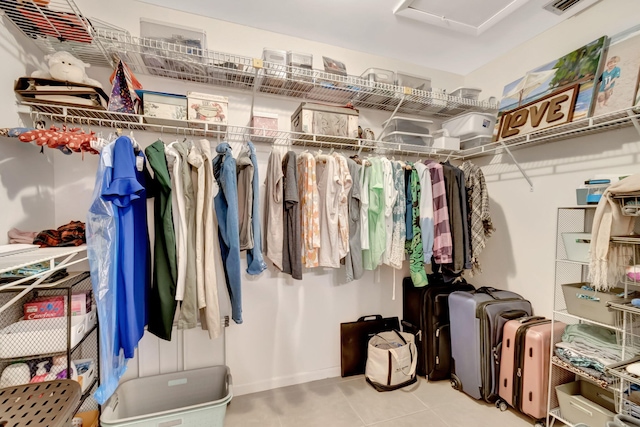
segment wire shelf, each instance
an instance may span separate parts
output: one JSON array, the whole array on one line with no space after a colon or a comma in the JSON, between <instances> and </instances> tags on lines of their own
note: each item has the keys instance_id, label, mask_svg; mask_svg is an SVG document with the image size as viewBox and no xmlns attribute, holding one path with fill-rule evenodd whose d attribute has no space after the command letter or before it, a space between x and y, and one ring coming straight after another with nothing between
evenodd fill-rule
<instances>
[{"instance_id":1,"label":"wire shelf","mask_svg":"<svg viewBox=\"0 0 640 427\"><path fill-rule=\"evenodd\" d=\"M32 0L2 0L0 4L0 8L4 14L24 35L30 39L45 53L51 53L62 50L68 51L78 58L85 62L93 65L111 67L112 65L110 58L101 42L94 37L96 29L90 20L82 14L73 0L53 0L45 2Z\"/></svg>"},{"instance_id":2,"label":"wire shelf","mask_svg":"<svg viewBox=\"0 0 640 427\"><path fill-rule=\"evenodd\" d=\"M559 407L556 407L549 412L549 416L561 422L567 426L568 427L574 427L574 425L563 418Z\"/></svg>"},{"instance_id":3,"label":"wire shelf","mask_svg":"<svg viewBox=\"0 0 640 427\"><path fill-rule=\"evenodd\" d=\"M450 96L440 93L375 82L355 76L343 76L322 71L288 66L243 56L207 50L195 50L191 47L158 40L138 37L122 32L98 29L96 36L114 58L123 59L135 72L242 90L254 90L261 93L338 104L352 103L355 107L393 112L399 104L398 113L446 118L471 111L497 113L497 104Z\"/></svg>"},{"instance_id":4,"label":"wire shelf","mask_svg":"<svg viewBox=\"0 0 640 427\"><path fill-rule=\"evenodd\" d=\"M75 254L78 254L86 251L86 245L74 247L50 248L42 248L32 251L8 256L0 257L0 273L6 272L28 266L33 264L53 261L60 258Z\"/></svg>"},{"instance_id":5,"label":"wire shelf","mask_svg":"<svg viewBox=\"0 0 640 427\"><path fill-rule=\"evenodd\" d=\"M76 124L91 127L105 127L173 133L179 135L217 138L230 142L243 142L247 140L281 146L294 146L329 148L344 150L363 151L392 155L459 158L456 151L417 145L322 135L280 130L267 130L253 127L218 125L192 121L182 121L172 120L164 124L154 117L153 123L148 123L148 118L143 115L109 112L83 108L24 102L20 104L26 108L25 113L30 113L34 121L45 119L58 123Z\"/></svg>"},{"instance_id":6,"label":"wire shelf","mask_svg":"<svg viewBox=\"0 0 640 427\"><path fill-rule=\"evenodd\" d=\"M593 117L577 120L572 122L519 136L512 137L504 141L504 144L511 150L528 146L573 138L586 135L599 133L621 128L628 127L634 125L640 133L640 125L638 121L640 118L640 109L634 107L613 112ZM470 158L492 154L504 150L501 142L494 141L481 145L461 150L460 154L465 158Z\"/></svg>"}]
</instances>

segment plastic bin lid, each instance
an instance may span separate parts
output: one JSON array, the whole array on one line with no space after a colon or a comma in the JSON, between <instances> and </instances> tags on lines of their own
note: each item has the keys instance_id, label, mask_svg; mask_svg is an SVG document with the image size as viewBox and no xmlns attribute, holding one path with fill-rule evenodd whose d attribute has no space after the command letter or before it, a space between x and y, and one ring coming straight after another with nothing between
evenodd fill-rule
<instances>
[{"instance_id":1,"label":"plastic bin lid","mask_svg":"<svg viewBox=\"0 0 640 427\"><path fill-rule=\"evenodd\" d=\"M385 126L388 122L395 121L408 121L412 122L429 124L433 124L433 121L431 120L419 118L413 118L401 116L395 116L388 119L383 122L383 126Z\"/></svg>"}]
</instances>

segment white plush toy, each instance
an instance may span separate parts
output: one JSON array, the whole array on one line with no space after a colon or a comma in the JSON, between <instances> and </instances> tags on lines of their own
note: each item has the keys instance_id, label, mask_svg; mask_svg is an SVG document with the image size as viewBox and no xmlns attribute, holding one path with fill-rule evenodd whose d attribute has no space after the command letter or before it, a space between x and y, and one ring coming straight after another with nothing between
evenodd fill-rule
<instances>
[{"instance_id":1,"label":"white plush toy","mask_svg":"<svg viewBox=\"0 0 640 427\"><path fill-rule=\"evenodd\" d=\"M32 77L41 78L49 78L67 82L80 83L99 87L103 86L97 81L88 77L86 73L85 69L91 66L78 59L68 52L64 51L60 51L45 56L44 59L49 67L48 71L37 70L32 73Z\"/></svg>"}]
</instances>

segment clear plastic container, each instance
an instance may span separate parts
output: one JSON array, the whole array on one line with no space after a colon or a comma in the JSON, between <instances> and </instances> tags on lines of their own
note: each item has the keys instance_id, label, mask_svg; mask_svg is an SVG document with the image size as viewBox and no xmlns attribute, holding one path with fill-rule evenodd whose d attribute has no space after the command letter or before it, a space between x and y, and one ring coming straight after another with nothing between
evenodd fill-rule
<instances>
[{"instance_id":1,"label":"clear plastic container","mask_svg":"<svg viewBox=\"0 0 640 427\"><path fill-rule=\"evenodd\" d=\"M401 116L395 116L390 119L382 123L384 127L389 123L385 130L385 133L396 132L405 132L417 134L429 134L430 132L428 126L434 123L431 120L410 118Z\"/></svg>"},{"instance_id":2,"label":"clear plastic container","mask_svg":"<svg viewBox=\"0 0 640 427\"><path fill-rule=\"evenodd\" d=\"M482 90L478 88L473 88L459 87L450 93L450 96L455 97L463 98L472 100L477 101Z\"/></svg>"},{"instance_id":3,"label":"clear plastic container","mask_svg":"<svg viewBox=\"0 0 640 427\"><path fill-rule=\"evenodd\" d=\"M262 58L265 62L264 66L264 70L265 74L269 76L276 77L284 79L287 75L286 71L287 59L287 52L283 50L280 50L264 48Z\"/></svg>"},{"instance_id":4,"label":"clear plastic container","mask_svg":"<svg viewBox=\"0 0 640 427\"><path fill-rule=\"evenodd\" d=\"M376 68L369 68L360 76L368 81L373 82L389 84L394 85L396 77L394 71Z\"/></svg>"},{"instance_id":5,"label":"clear plastic container","mask_svg":"<svg viewBox=\"0 0 640 427\"><path fill-rule=\"evenodd\" d=\"M420 90L429 91L431 90L431 79L427 77L418 76L398 71L396 74L396 83L398 86L402 86Z\"/></svg>"},{"instance_id":6,"label":"clear plastic container","mask_svg":"<svg viewBox=\"0 0 640 427\"><path fill-rule=\"evenodd\" d=\"M400 144L408 144L422 147L426 147L431 146L433 137L428 134L405 132L397 131L393 131L388 133L382 137L382 142L388 142Z\"/></svg>"}]
</instances>

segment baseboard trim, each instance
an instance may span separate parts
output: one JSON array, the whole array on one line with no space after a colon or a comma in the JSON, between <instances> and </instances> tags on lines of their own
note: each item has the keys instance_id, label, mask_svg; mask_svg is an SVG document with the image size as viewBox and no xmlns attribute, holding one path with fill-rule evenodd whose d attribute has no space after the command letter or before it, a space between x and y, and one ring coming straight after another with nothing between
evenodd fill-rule
<instances>
[{"instance_id":1,"label":"baseboard trim","mask_svg":"<svg viewBox=\"0 0 640 427\"><path fill-rule=\"evenodd\" d=\"M263 391L320 380L328 378L339 377L341 376L341 372L340 367L336 367L315 371L301 373L289 376L279 377L247 384L233 384L233 393L237 396Z\"/></svg>"}]
</instances>

